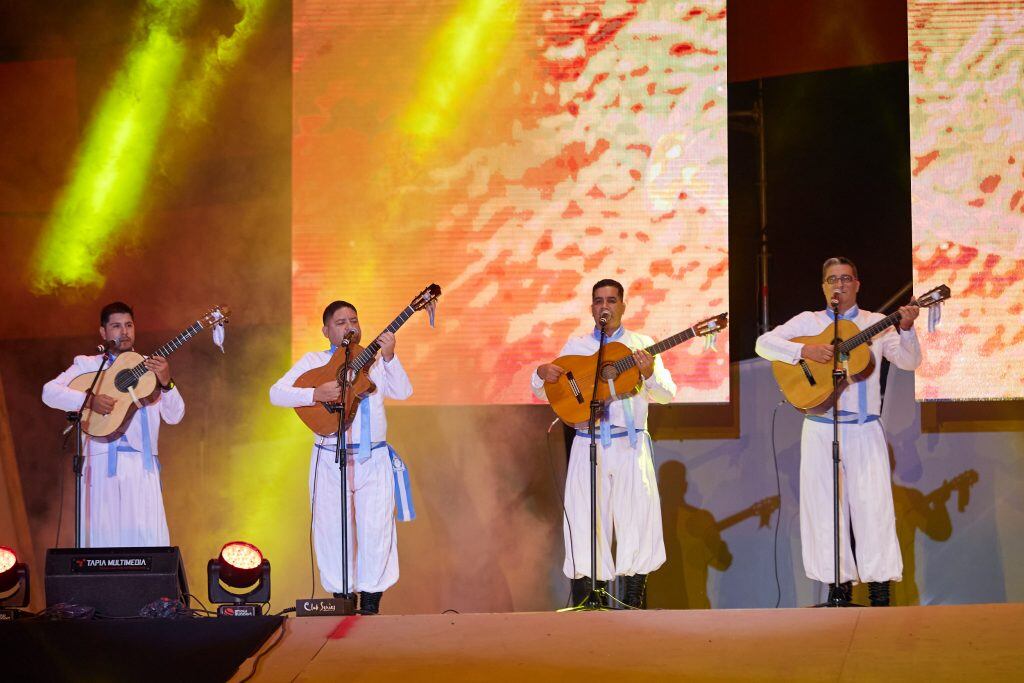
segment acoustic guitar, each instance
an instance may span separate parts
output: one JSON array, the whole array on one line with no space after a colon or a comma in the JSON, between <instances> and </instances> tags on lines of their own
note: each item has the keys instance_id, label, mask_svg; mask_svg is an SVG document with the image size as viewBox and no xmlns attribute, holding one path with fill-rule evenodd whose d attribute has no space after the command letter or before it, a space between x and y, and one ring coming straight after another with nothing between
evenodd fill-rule
<instances>
[{"instance_id":1,"label":"acoustic guitar","mask_svg":"<svg viewBox=\"0 0 1024 683\"><path fill-rule=\"evenodd\" d=\"M833 326L831 322L820 334L813 336L795 337L791 341L803 344L819 344L834 345L840 366L845 370L846 376L840 385L838 394L834 397L832 377L833 362L821 363L807 359L802 359L794 365L781 361L772 361L772 370L780 389L789 403L802 412L815 415L823 414L833 407L835 400L849 384L867 379L874 372L875 363L873 355L868 347L872 338L900 321L901 317L898 310L862 331L852 321L840 319L838 323L838 339L833 339ZM922 308L936 305L950 298L950 291L947 285L941 285L918 297L915 303Z\"/></svg>"},{"instance_id":2,"label":"acoustic guitar","mask_svg":"<svg viewBox=\"0 0 1024 683\"><path fill-rule=\"evenodd\" d=\"M589 418L591 397L593 396L597 357L597 352L588 356L570 355L557 358L552 363L566 370L555 383L545 382L544 387L547 399L557 415L568 424L586 422ZM597 387L597 400L603 402L611 398L611 390L607 380L612 380L617 398L630 396L638 392L642 385L640 372L635 363L632 350L624 344L617 342L607 342L604 348L601 370L601 379ZM728 324L728 312L702 321L690 328L669 337L646 348L651 355L657 355L694 337L715 334L725 329Z\"/></svg>"},{"instance_id":3,"label":"acoustic guitar","mask_svg":"<svg viewBox=\"0 0 1024 683\"><path fill-rule=\"evenodd\" d=\"M364 348L356 344L349 345L350 360L348 372L348 385L343 405L337 402L323 403L295 408L297 415L314 433L324 436L338 433L339 419L343 420L346 430L353 420L360 401L377 389L367 374L380 347L378 335L371 344ZM341 384L346 352L344 347L339 347L326 365L306 371L296 379L294 386L301 388L314 388L333 379ZM416 311L424 309L428 304L441 296L441 288L436 284L431 284L416 296L411 302L384 330L395 334Z\"/></svg>"},{"instance_id":4,"label":"acoustic guitar","mask_svg":"<svg viewBox=\"0 0 1024 683\"><path fill-rule=\"evenodd\" d=\"M105 437L123 431L142 401L154 395L158 390L156 376L142 364L147 357L133 351L119 353L110 366L104 369L94 388L94 394L110 396L115 399L115 406L109 414L102 415L88 408L83 409L81 420L83 431L92 437ZM228 306L218 306L209 311L172 339L150 355L167 357L204 329L227 322L230 312ZM84 392L89 389L97 372L87 372L75 378L67 385L72 389Z\"/></svg>"}]
</instances>

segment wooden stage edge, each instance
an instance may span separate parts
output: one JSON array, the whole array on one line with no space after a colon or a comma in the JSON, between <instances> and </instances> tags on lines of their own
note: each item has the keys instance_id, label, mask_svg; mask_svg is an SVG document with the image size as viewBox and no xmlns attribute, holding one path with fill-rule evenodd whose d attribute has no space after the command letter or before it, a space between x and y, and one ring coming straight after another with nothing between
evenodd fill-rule
<instances>
[{"instance_id":1,"label":"wooden stage edge","mask_svg":"<svg viewBox=\"0 0 1024 683\"><path fill-rule=\"evenodd\" d=\"M257 656L243 663L232 681L240 681L254 672L251 681L518 681L522 683L553 681L750 680L869 681L1024 680L1024 604L1003 604L882 608L745 610L678 610L617 612L460 614L287 619L283 631L271 637Z\"/></svg>"}]
</instances>

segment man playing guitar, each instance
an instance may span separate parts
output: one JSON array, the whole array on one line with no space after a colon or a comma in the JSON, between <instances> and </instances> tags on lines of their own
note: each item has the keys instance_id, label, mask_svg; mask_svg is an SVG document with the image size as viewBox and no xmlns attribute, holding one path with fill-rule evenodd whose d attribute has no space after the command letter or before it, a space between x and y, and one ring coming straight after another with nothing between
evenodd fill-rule
<instances>
[{"instance_id":1,"label":"man playing guitar","mask_svg":"<svg viewBox=\"0 0 1024 683\"><path fill-rule=\"evenodd\" d=\"M591 311L596 327L593 333L569 339L559 355L591 355L599 349L600 323L604 317L607 340L619 342L634 350L633 358L643 380L639 394L631 397L620 397L606 403L599 424L598 462L598 540L597 587L616 576L625 576L627 605L638 608L643 606L647 575L662 565L666 559L659 497L647 425L648 403L668 403L674 396L677 388L659 356L653 356L643 349L653 344L652 338L624 329L621 322L625 311L624 290L621 283L605 278L593 286ZM565 494L567 520L564 530L566 556L562 571L571 579L574 605L580 605L591 592L590 525L589 444L588 424L584 422L576 425L577 431L571 450ZM532 391L540 398L545 398L544 384L557 382L565 370L556 364L543 364L532 377ZM616 558L612 559L611 549L613 532L616 540Z\"/></svg>"},{"instance_id":2,"label":"man playing guitar","mask_svg":"<svg viewBox=\"0 0 1024 683\"><path fill-rule=\"evenodd\" d=\"M383 591L396 583L399 577L397 546L395 476L398 467L404 475L404 465L386 442L387 424L384 407L384 398L403 400L412 395L411 383L395 351L395 334L386 330L376 340L380 347L380 357L369 366L369 377L377 388L362 400L347 431L348 477L348 513L348 586L344 586L341 544L340 470L335 461L337 435L317 435L312 448L309 486L313 509L314 543L322 586L337 597L351 597L351 593L358 592L360 614L377 614ZM330 343L330 349L307 353L270 389L270 401L276 406L294 408L338 401L341 396L340 385L334 378L315 387L302 388L294 386L300 376L331 361L332 355L346 343L359 344L362 332L355 306L345 301L333 301L323 311L323 335Z\"/></svg>"},{"instance_id":3,"label":"man playing guitar","mask_svg":"<svg viewBox=\"0 0 1024 683\"><path fill-rule=\"evenodd\" d=\"M84 457L82 512L82 539L84 547L166 546L170 542L161 489L158 455L158 437L161 421L171 424L178 424L184 416L185 404L171 377L171 370L166 358L154 354L144 360L144 367L155 374L159 388L150 397L139 396L141 406L117 432L101 438L84 435L83 452ZM101 309L99 334L107 350L104 354L76 357L71 367L43 386L42 399L47 406L67 412L75 412L81 408L86 393L69 388L69 384L78 376L98 370L106 353L113 357L133 349L135 341L134 313L130 306L118 300ZM109 414L114 407L115 398L98 393L85 406L102 415Z\"/></svg>"},{"instance_id":4,"label":"man playing guitar","mask_svg":"<svg viewBox=\"0 0 1024 683\"><path fill-rule=\"evenodd\" d=\"M876 370L844 391L838 401L841 446L840 575L844 596L848 601L853 581L868 581L872 606L888 606L890 580L901 580L903 564L897 539L886 441L879 419L881 405L879 369L882 355L902 370L914 371L922 361L920 346L913 327L920 309L915 305L900 307L899 333L891 327L874 338L871 348ZM800 476L800 520L803 561L806 574L810 579L831 584L834 580L833 537L832 412L822 415L807 415L802 430ZM797 365L802 359L831 364L834 352L832 345L796 343L790 339L818 334L832 325L835 314L827 306L835 298L840 318L852 321L861 331L885 318L882 314L859 310L856 299L860 284L855 264L844 256L825 260L822 270L822 288L826 303L826 310L806 311L758 338L755 351L764 359ZM856 561L851 548L849 529L851 525L856 542Z\"/></svg>"}]
</instances>

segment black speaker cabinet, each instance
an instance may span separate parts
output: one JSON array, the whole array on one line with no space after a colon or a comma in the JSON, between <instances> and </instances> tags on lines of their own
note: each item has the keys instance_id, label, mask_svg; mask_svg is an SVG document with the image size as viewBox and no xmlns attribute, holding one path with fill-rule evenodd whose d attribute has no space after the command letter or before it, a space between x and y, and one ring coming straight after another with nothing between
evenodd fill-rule
<instances>
[{"instance_id":1,"label":"black speaker cabinet","mask_svg":"<svg viewBox=\"0 0 1024 683\"><path fill-rule=\"evenodd\" d=\"M178 547L127 547L123 548L48 549L46 555L45 578L46 607L61 603L94 607L97 615L124 617L139 616L139 610L149 603L162 597L181 601L188 606L188 589L186 577Z\"/></svg>"}]
</instances>

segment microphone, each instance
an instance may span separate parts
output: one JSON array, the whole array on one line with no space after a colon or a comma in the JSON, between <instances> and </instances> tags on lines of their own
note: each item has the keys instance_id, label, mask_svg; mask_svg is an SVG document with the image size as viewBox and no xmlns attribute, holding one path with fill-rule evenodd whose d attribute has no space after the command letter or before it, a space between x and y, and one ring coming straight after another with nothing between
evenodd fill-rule
<instances>
[{"instance_id":1,"label":"microphone","mask_svg":"<svg viewBox=\"0 0 1024 683\"><path fill-rule=\"evenodd\" d=\"M838 298L834 295L831 299L830 304L833 309L838 308L839 304L839 302Z\"/></svg>"},{"instance_id":2,"label":"microphone","mask_svg":"<svg viewBox=\"0 0 1024 683\"><path fill-rule=\"evenodd\" d=\"M104 352L112 349L117 347L121 343L121 339L122 338L118 337L113 339L109 339L105 341L101 344L97 345L96 350L100 352Z\"/></svg>"},{"instance_id":3,"label":"microphone","mask_svg":"<svg viewBox=\"0 0 1024 683\"><path fill-rule=\"evenodd\" d=\"M602 328L606 326L609 321L610 317L610 311L602 310L599 319L599 324Z\"/></svg>"},{"instance_id":4,"label":"microphone","mask_svg":"<svg viewBox=\"0 0 1024 683\"><path fill-rule=\"evenodd\" d=\"M349 346L353 337L357 334L355 329L350 329L344 336L340 346L345 347Z\"/></svg>"}]
</instances>

